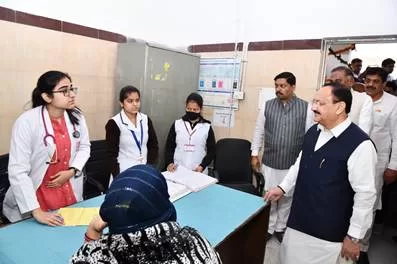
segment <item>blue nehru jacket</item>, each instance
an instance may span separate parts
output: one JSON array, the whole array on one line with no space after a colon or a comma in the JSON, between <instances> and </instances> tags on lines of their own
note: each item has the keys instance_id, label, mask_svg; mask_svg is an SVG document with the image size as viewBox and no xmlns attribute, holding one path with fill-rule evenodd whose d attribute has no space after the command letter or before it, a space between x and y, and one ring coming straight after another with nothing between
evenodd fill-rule
<instances>
[{"instance_id":1,"label":"blue nehru jacket","mask_svg":"<svg viewBox=\"0 0 397 264\"><path fill-rule=\"evenodd\" d=\"M349 181L347 163L349 158L356 148L364 141L369 139L368 135L363 132L359 127L352 123L338 138L334 137L316 151L314 151L315 146L320 133L316 125L312 126L305 135L302 152L302 155L290 214L287 225L289 227L317 238L332 242L342 242L347 233L352 213L354 193Z\"/></svg>"}]
</instances>

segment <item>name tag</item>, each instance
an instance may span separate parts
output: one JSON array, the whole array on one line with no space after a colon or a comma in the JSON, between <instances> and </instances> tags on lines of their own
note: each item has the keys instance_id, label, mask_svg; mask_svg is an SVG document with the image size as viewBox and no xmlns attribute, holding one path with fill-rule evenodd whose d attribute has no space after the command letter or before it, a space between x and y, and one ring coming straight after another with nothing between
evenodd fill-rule
<instances>
[{"instance_id":1,"label":"name tag","mask_svg":"<svg viewBox=\"0 0 397 264\"><path fill-rule=\"evenodd\" d=\"M185 144L184 147L184 151L187 152L194 152L195 150L195 145L191 144Z\"/></svg>"}]
</instances>

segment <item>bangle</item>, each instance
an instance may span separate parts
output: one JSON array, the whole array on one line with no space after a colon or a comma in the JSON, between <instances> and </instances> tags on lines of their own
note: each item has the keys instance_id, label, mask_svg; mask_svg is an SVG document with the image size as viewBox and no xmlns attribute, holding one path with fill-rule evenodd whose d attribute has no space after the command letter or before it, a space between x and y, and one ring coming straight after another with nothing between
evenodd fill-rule
<instances>
[{"instance_id":1,"label":"bangle","mask_svg":"<svg viewBox=\"0 0 397 264\"><path fill-rule=\"evenodd\" d=\"M286 193L283 188L278 185L276 186L280 189L281 189L284 194Z\"/></svg>"},{"instance_id":2,"label":"bangle","mask_svg":"<svg viewBox=\"0 0 397 264\"><path fill-rule=\"evenodd\" d=\"M84 238L85 242L89 242L94 240L96 240L92 238L87 235L87 231L84 235Z\"/></svg>"}]
</instances>

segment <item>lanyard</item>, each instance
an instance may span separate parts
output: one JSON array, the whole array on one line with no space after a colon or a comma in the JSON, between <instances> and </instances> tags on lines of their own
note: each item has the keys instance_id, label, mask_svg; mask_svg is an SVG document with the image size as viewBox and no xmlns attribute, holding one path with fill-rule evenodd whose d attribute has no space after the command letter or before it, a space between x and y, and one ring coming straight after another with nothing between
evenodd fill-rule
<instances>
[{"instance_id":1,"label":"lanyard","mask_svg":"<svg viewBox=\"0 0 397 264\"><path fill-rule=\"evenodd\" d=\"M186 125L186 121L183 121L185 127L187 132L189 135L189 143L190 145L191 138L196 131L197 129L194 130L190 133L187 126Z\"/></svg>"},{"instance_id":2,"label":"lanyard","mask_svg":"<svg viewBox=\"0 0 397 264\"><path fill-rule=\"evenodd\" d=\"M139 142L134 131L132 130L130 130L132 134L136 144L139 150L141 156L142 154L142 146L141 148L143 141L143 130L142 119L140 122L141 141Z\"/></svg>"}]
</instances>

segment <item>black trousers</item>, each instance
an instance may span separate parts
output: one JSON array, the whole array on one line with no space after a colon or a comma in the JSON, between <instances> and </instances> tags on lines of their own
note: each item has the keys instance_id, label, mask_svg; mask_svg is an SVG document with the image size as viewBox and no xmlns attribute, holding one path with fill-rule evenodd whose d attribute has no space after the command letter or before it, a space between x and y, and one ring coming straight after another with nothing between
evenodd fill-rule
<instances>
[{"instance_id":1,"label":"black trousers","mask_svg":"<svg viewBox=\"0 0 397 264\"><path fill-rule=\"evenodd\" d=\"M386 183L383 187L382 198L382 210L378 210L376 214L375 223L380 224L382 223L388 226L390 226L397 229L397 182L394 182L394 183L386 185Z\"/></svg>"}]
</instances>

